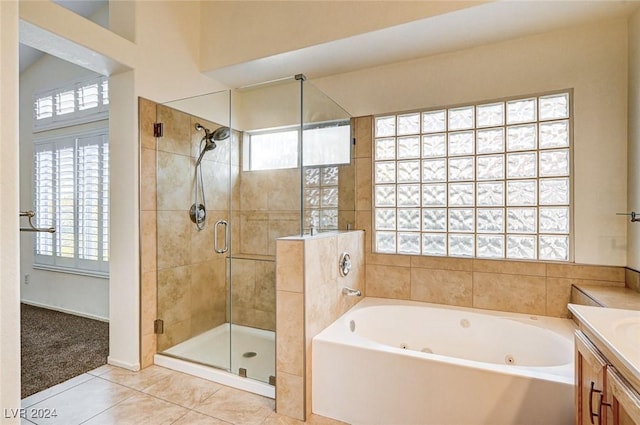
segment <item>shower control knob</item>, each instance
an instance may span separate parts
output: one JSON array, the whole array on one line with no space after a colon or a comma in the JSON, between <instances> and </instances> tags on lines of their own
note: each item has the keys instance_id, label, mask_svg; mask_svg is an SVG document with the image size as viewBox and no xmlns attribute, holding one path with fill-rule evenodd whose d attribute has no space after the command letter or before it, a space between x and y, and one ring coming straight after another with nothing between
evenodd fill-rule
<instances>
[{"instance_id":1,"label":"shower control knob","mask_svg":"<svg viewBox=\"0 0 640 425\"><path fill-rule=\"evenodd\" d=\"M350 254L346 252L345 252L341 254L339 262L339 269L341 276L346 276L348 275L350 271L352 266Z\"/></svg>"}]
</instances>

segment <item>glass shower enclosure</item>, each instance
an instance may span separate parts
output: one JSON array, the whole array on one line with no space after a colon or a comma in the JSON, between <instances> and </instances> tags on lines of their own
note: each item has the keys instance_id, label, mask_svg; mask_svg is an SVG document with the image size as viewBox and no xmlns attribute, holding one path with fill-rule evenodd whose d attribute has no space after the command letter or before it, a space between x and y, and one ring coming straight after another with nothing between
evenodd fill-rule
<instances>
[{"instance_id":1,"label":"glass shower enclosure","mask_svg":"<svg viewBox=\"0 0 640 425\"><path fill-rule=\"evenodd\" d=\"M158 327L157 352L162 356L208 367L239 378L247 378L271 389L275 382L275 331L276 327L275 274L276 238L307 233L313 226L317 231L345 229L353 222L353 191L350 118L346 112L301 76L286 80L180 100L158 105L156 122L163 123L162 135L156 138L157 304ZM259 392L265 395L274 393L268 390Z\"/></svg>"}]
</instances>

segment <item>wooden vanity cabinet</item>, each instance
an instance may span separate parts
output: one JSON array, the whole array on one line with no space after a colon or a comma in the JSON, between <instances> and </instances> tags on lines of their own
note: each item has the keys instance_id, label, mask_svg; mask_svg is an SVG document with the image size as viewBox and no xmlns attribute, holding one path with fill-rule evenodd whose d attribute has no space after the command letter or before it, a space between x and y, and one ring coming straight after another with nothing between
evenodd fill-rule
<instances>
[{"instance_id":1,"label":"wooden vanity cabinet","mask_svg":"<svg viewBox=\"0 0 640 425\"><path fill-rule=\"evenodd\" d=\"M575 334L576 358L576 425L640 425L640 396L580 330Z\"/></svg>"},{"instance_id":2,"label":"wooden vanity cabinet","mask_svg":"<svg viewBox=\"0 0 640 425\"><path fill-rule=\"evenodd\" d=\"M607 369L607 392L609 396L607 402L607 410L611 410L613 419L612 425L640 425L640 396L618 372L615 368L611 367Z\"/></svg>"},{"instance_id":3,"label":"wooden vanity cabinet","mask_svg":"<svg viewBox=\"0 0 640 425\"><path fill-rule=\"evenodd\" d=\"M583 333L578 331L575 336L576 356L576 425L611 425L614 417L606 412L612 412L609 410L602 413L603 409L599 408L602 396L605 401L607 398L607 369L608 365L605 359Z\"/></svg>"}]
</instances>

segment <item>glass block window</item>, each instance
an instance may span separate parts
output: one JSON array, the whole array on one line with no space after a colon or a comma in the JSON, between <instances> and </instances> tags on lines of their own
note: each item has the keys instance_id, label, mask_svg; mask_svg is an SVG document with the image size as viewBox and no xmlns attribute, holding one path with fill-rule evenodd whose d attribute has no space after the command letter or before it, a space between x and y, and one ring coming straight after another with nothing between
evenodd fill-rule
<instances>
[{"instance_id":1,"label":"glass block window","mask_svg":"<svg viewBox=\"0 0 640 425\"><path fill-rule=\"evenodd\" d=\"M571 92L563 92L393 115L375 117L373 162L375 251L381 253L466 257L569 261L571 257L570 231L571 227Z\"/></svg>"},{"instance_id":2,"label":"glass block window","mask_svg":"<svg viewBox=\"0 0 640 425\"><path fill-rule=\"evenodd\" d=\"M339 170L338 166L330 166L326 167L319 167L305 168L304 173L304 198L305 228L309 228L312 226L319 231L334 230L338 230L338 196L339 192L338 188Z\"/></svg>"}]
</instances>

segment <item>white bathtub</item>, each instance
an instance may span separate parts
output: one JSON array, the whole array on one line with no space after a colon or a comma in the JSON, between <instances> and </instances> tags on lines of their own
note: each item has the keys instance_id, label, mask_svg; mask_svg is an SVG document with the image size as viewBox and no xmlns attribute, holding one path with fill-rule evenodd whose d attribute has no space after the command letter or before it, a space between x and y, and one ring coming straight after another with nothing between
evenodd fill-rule
<instances>
[{"instance_id":1,"label":"white bathtub","mask_svg":"<svg viewBox=\"0 0 640 425\"><path fill-rule=\"evenodd\" d=\"M312 409L314 413L353 424L418 425L522 425L569 425L573 423L574 375L573 324L571 320L448 306L407 301L366 298L313 339L312 354Z\"/></svg>"}]
</instances>

